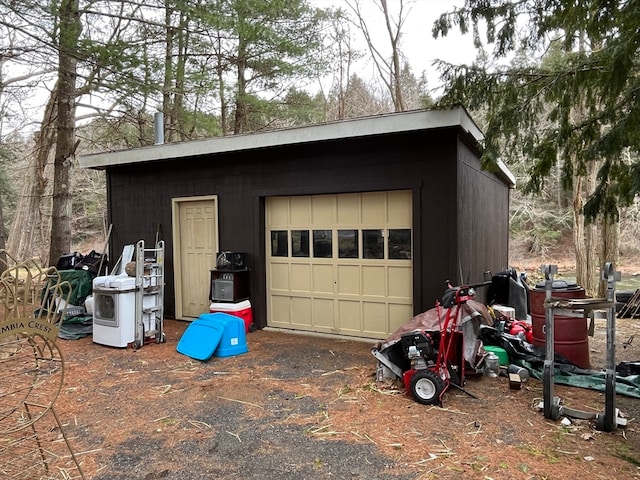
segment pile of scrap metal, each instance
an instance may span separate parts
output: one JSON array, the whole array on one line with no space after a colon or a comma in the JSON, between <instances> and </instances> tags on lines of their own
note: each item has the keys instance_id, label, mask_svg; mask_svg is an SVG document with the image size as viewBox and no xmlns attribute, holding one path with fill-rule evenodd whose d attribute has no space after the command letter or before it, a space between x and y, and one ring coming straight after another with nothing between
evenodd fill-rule
<instances>
[{"instance_id":1,"label":"pile of scrap metal","mask_svg":"<svg viewBox=\"0 0 640 480\"><path fill-rule=\"evenodd\" d=\"M441 403L443 394L451 385L475 398L475 396L463 389L466 375L480 373L490 352L485 349L485 345L499 345L500 341L492 338L495 333L503 334L513 341L526 357L535 357L539 353L530 349L527 340L531 341L531 330L528 323L503 316L498 309L492 309L474 299L476 287L489 287L488 296L492 303L499 301L509 302L516 307L511 309L525 319L528 312L528 293L523 280L513 269L492 276L491 281L454 287L449 284L442 298L434 308L418 315L397 330L384 341L374 346L371 353L378 359L377 376L378 381L399 379L404 382L406 390L419 402L425 404Z\"/></svg>"},{"instance_id":2,"label":"pile of scrap metal","mask_svg":"<svg viewBox=\"0 0 640 480\"><path fill-rule=\"evenodd\" d=\"M598 420L597 428L609 431L625 423L615 408L615 393L640 398L640 362L625 362L614 367L613 339L615 333L614 292L613 267L609 265L603 271L609 272L607 299L596 299L552 297L554 282L552 278L546 282L542 291L545 295L543 324L554 332L554 313L559 314L567 308L580 309L582 317L594 309L607 307L607 364L605 370L592 370L579 364L576 359L568 358L557 352L553 334L547 333L542 345L534 341L531 325L526 321L517 320L518 315L505 315L495 304L488 306L473 299L474 291L471 286L449 287L436 307L414 317L383 341L372 347L372 354L378 361L376 376L378 381L402 381L406 390L417 402L425 404L442 404L442 396L451 385L475 398L473 394L464 390L465 375L482 373L490 353L499 351L505 357L500 362L501 372L508 376L512 388L511 372L527 370L525 377L543 380L545 395L545 416L556 420L560 413L586 418L582 413L561 406L553 395L553 383L586 388L605 392L607 399L605 413L589 417ZM513 302L520 305L520 316L527 316L528 294L526 303ZM506 284L517 287L516 291L522 291L513 281L516 277L509 273Z\"/></svg>"}]
</instances>

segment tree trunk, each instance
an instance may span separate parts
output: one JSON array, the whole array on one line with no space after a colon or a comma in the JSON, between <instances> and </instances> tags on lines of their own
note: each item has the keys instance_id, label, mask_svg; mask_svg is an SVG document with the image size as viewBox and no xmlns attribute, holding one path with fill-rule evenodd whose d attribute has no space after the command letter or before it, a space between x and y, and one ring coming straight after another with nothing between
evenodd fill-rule
<instances>
[{"instance_id":1,"label":"tree trunk","mask_svg":"<svg viewBox=\"0 0 640 480\"><path fill-rule=\"evenodd\" d=\"M189 140L189 137L185 120L184 108L185 88L186 64L189 47L189 43L188 20L185 13L181 12L175 34L176 49L175 76L173 88L173 98L171 118L173 119L173 129L176 134L172 135L181 141Z\"/></svg>"},{"instance_id":2,"label":"tree trunk","mask_svg":"<svg viewBox=\"0 0 640 480\"><path fill-rule=\"evenodd\" d=\"M0 192L0 275L4 272L6 268L8 258L6 252L6 247L5 226L3 212L2 196ZM3 67L6 60L0 55L0 98L2 97L4 89Z\"/></svg>"},{"instance_id":3,"label":"tree trunk","mask_svg":"<svg viewBox=\"0 0 640 480\"><path fill-rule=\"evenodd\" d=\"M348 81L348 71L349 63L346 69L343 61L342 44L341 40L338 44L340 49L339 66L338 75L339 73L338 82L338 107L337 120L344 120L346 112L346 104L345 85Z\"/></svg>"},{"instance_id":4,"label":"tree trunk","mask_svg":"<svg viewBox=\"0 0 640 480\"><path fill-rule=\"evenodd\" d=\"M582 177L576 176L573 183L573 238L576 266L576 277L577 281L580 285L584 286L587 259L587 255L584 240L584 217L582 213Z\"/></svg>"},{"instance_id":5,"label":"tree trunk","mask_svg":"<svg viewBox=\"0 0 640 480\"><path fill-rule=\"evenodd\" d=\"M396 112L407 110L402 89L401 73L402 69L400 59L400 47L399 43L401 36L401 28L406 18L404 11L404 0L396 2L398 10L398 18L396 24L392 26L392 19L388 9L387 0L379 0L379 7L384 16L386 28L390 43L391 49L391 58L387 59L378 49L374 44L372 36L361 9L360 0L353 0L353 3L347 0L346 4L356 15L359 27L363 34L375 66L379 74L381 80L389 92Z\"/></svg>"},{"instance_id":6,"label":"tree trunk","mask_svg":"<svg viewBox=\"0 0 640 480\"><path fill-rule=\"evenodd\" d=\"M591 224L585 225L585 218L583 212L585 185L588 180L580 176L576 175L573 181L573 228L574 246L576 261L576 280L578 284L584 288L587 296L595 296L597 292L597 282L594 269L595 259L596 261L594 242L595 244L595 225Z\"/></svg>"},{"instance_id":7,"label":"tree trunk","mask_svg":"<svg viewBox=\"0 0 640 480\"><path fill-rule=\"evenodd\" d=\"M394 32L392 26L387 4L387 0L380 0L385 18L385 22L392 50L391 69L392 81L391 79L392 88L391 93L395 111L398 112L407 110L402 90L401 75L401 67L398 42L400 37L400 26L398 26L397 32ZM400 5L401 12L403 7L401 0Z\"/></svg>"},{"instance_id":8,"label":"tree trunk","mask_svg":"<svg viewBox=\"0 0 640 480\"><path fill-rule=\"evenodd\" d=\"M0 275L5 271L7 264L8 259L7 257L6 250L5 227L4 223L3 208L2 197L0 194Z\"/></svg>"},{"instance_id":9,"label":"tree trunk","mask_svg":"<svg viewBox=\"0 0 640 480\"><path fill-rule=\"evenodd\" d=\"M243 133L246 129L247 123L247 108L246 85L245 71L246 69L246 50L242 33L239 40L237 66L237 84L235 112L234 133L237 134Z\"/></svg>"},{"instance_id":10,"label":"tree trunk","mask_svg":"<svg viewBox=\"0 0 640 480\"><path fill-rule=\"evenodd\" d=\"M596 222L585 223L585 242L587 255L586 276L588 280L585 284L585 289L588 294L592 296L597 296L599 282L598 247L599 238L597 234L598 226ZM599 161L593 160L587 163L585 181L586 191L582 201L583 207L587 196L595 191L597 173L599 166ZM584 214L581 221L585 222Z\"/></svg>"},{"instance_id":11,"label":"tree trunk","mask_svg":"<svg viewBox=\"0 0 640 480\"><path fill-rule=\"evenodd\" d=\"M184 13L181 14L178 32L178 55L176 68L175 91L173 110L174 121L178 136L181 141L188 140L187 127L185 123L184 108L185 85L186 60L188 53L188 23Z\"/></svg>"},{"instance_id":12,"label":"tree trunk","mask_svg":"<svg viewBox=\"0 0 640 480\"><path fill-rule=\"evenodd\" d=\"M172 117L173 110L171 93L173 85L173 56L174 34L174 29L171 24L171 20L173 9L168 2L165 8L165 53L163 95L164 128L165 140L168 144L173 141L174 125L174 120Z\"/></svg>"},{"instance_id":13,"label":"tree trunk","mask_svg":"<svg viewBox=\"0 0 640 480\"><path fill-rule=\"evenodd\" d=\"M45 233L48 229L42 213L42 203L47 185L45 169L55 143L55 133L54 121L57 104L57 84L50 95L42 122L40 131L36 136L34 148L24 178L21 194L18 200L14 217L8 237L7 248L8 253L18 261L33 257L38 257L43 265L49 263L46 254L49 245Z\"/></svg>"},{"instance_id":14,"label":"tree trunk","mask_svg":"<svg viewBox=\"0 0 640 480\"><path fill-rule=\"evenodd\" d=\"M49 253L49 263L54 263L64 254L70 252L71 240L71 208L70 173L75 157L75 119L77 47L81 29L81 25L78 7L78 0L63 0L60 6L59 63L56 129L57 137L54 165L54 179L52 203L51 238Z\"/></svg>"},{"instance_id":15,"label":"tree trunk","mask_svg":"<svg viewBox=\"0 0 640 480\"><path fill-rule=\"evenodd\" d=\"M218 92L220 99L220 122L222 135L226 135L227 131L227 106L225 89L224 72L221 43L220 35L217 37L219 49L216 60L216 71L218 82Z\"/></svg>"},{"instance_id":16,"label":"tree trunk","mask_svg":"<svg viewBox=\"0 0 640 480\"><path fill-rule=\"evenodd\" d=\"M227 112L228 109L226 97L226 83L224 75L226 70L226 65L225 56L223 52L224 44L224 36L223 31L220 27L216 27L213 45L214 45L214 52L216 63L215 67L216 77L218 84L218 92L220 104L220 124L221 132L223 136L227 134L228 127Z\"/></svg>"},{"instance_id":17,"label":"tree trunk","mask_svg":"<svg viewBox=\"0 0 640 480\"><path fill-rule=\"evenodd\" d=\"M615 267L617 265L619 258L619 246L620 224L618 220L606 215L602 221L601 235L602 239L602 246L600 254L600 262L601 266L608 262L612 263ZM606 295L607 281L600 278L598 293L598 298L605 298Z\"/></svg>"}]
</instances>

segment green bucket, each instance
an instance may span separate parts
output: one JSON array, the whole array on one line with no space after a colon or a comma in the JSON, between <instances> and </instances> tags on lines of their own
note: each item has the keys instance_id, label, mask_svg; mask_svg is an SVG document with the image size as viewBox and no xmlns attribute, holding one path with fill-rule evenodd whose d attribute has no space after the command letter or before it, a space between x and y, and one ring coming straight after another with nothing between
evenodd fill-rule
<instances>
[{"instance_id":1,"label":"green bucket","mask_svg":"<svg viewBox=\"0 0 640 480\"><path fill-rule=\"evenodd\" d=\"M504 348L496 346L484 345L484 350L488 353L493 353L498 356L499 360L500 366L508 366L510 363L508 352Z\"/></svg>"}]
</instances>

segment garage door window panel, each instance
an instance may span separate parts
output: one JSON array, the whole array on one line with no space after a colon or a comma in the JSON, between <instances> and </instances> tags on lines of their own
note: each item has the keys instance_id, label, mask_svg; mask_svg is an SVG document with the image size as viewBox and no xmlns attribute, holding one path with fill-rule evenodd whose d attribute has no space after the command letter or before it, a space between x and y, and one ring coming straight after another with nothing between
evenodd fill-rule
<instances>
[{"instance_id":1,"label":"garage door window panel","mask_svg":"<svg viewBox=\"0 0 640 480\"><path fill-rule=\"evenodd\" d=\"M272 257L288 257L288 231L286 230L271 231L271 253Z\"/></svg>"},{"instance_id":2,"label":"garage door window panel","mask_svg":"<svg viewBox=\"0 0 640 480\"><path fill-rule=\"evenodd\" d=\"M383 230L379 229L362 231L363 239L363 259L384 259L384 243Z\"/></svg>"},{"instance_id":3,"label":"garage door window panel","mask_svg":"<svg viewBox=\"0 0 640 480\"><path fill-rule=\"evenodd\" d=\"M411 229L389 229L388 256L389 259L411 259L412 255L411 246Z\"/></svg>"},{"instance_id":4,"label":"garage door window panel","mask_svg":"<svg viewBox=\"0 0 640 480\"><path fill-rule=\"evenodd\" d=\"M359 250L358 252L359 239L358 230L354 229L346 229L342 230L338 230L338 258L359 258Z\"/></svg>"},{"instance_id":5,"label":"garage door window panel","mask_svg":"<svg viewBox=\"0 0 640 480\"><path fill-rule=\"evenodd\" d=\"M332 258L332 230L313 230L313 256L316 258Z\"/></svg>"},{"instance_id":6,"label":"garage door window panel","mask_svg":"<svg viewBox=\"0 0 640 480\"><path fill-rule=\"evenodd\" d=\"M291 248L292 252L292 257L310 257L309 230L292 230L291 233L292 244Z\"/></svg>"}]
</instances>

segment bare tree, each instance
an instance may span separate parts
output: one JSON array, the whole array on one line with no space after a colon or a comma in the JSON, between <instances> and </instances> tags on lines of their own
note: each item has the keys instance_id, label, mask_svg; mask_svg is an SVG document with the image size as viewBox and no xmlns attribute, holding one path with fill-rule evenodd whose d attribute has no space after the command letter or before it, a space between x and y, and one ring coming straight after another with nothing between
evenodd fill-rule
<instances>
[{"instance_id":1,"label":"bare tree","mask_svg":"<svg viewBox=\"0 0 640 480\"><path fill-rule=\"evenodd\" d=\"M323 14L304 0L273 4L243 0L182 0L135 2L114 2L103 0L61 0L53 3L43 0L32 0L28 2L0 2L0 27L18 33L20 45L36 59L26 57L21 66L31 74L40 66L39 87L50 88L49 98L35 142L8 241L12 253L20 257L38 255L44 263L54 262L72 248L72 171L78 142L75 135L76 109L81 105L84 119L103 117L105 130L120 132L118 147L151 144L151 111L162 106L168 125L169 139L180 140L203 134L209 136L227 128L226 118L234 116L237 132L269 125L269 118L260 109L270 113L278 103L264 100L263 92L289 91L284 83L310 77L311 68L319 69L316 59L320 44ZM221 106L223 128L217 129L219 119L212 114L217 100ZM107 143L89 148L113 148L115 136L102 136ZM0 35L0 55L5 53L6 35ZM235 6L243 13L243 23L233 14ZM57 76L43 76L42 72L52 68ZM216 34L219 49L212 47ZM234 97L233 105L225 103Z\"/></svg>"},{"instance_id":2,"label":"bare tree","mask_svg":"<svg viewBox=\"0 0 640 480\"><path fill-rule=\"evenodd\" d=\"M329 93L322 92L322 82L319 83L325 102L325 119L340 120L347 118L347 91L350 87L351 71L355 62L362 58L362 52L355 48L353 34L351 28L352 22L348 21L346 12L340 9L330 12L330 18L328 40L330 47L325 50L332 57L327 63L334 66L334 76ZM338 111L330 111L328 107L336 107ZM330 95L337 95L337 99L330 99ZM337 100L337 102L330 102L330 100Z\"/></svg>"},{"instance_id":3,"label":"bare tree","mask_svg":"<svg viewBox=\"0 0 640 480\"><path fill-rule=\"evenodd\" d=\"M71 232L72 193L71 182L77 144L75 134L76 104L81 95L107 89L113 85L108 79L118 75L128 78L127 73L116 69L109 63L117 59L119 67L126 67L132 55L126 55L127 51L136 50L134 42L122 42L117 36L124 28L131 27L131 17L118 11L124 6L112 4L113 12L94 2L85 3L86 10L80 11L78 0L64 0L53 7L49 2L16 2L0 5L0 12L7 23L0 22L16 38L20 49L14 49L13 63L26 72L21 78L15 77L16 90L32 91L26 80L33 78L39 88L52 83L49 73L56 72L55 86L50 91L39 130L34 136L35 141L22 182L22 192L18 201L7 244L8 251L16 258L38 256L43 263L55 262L61 255L70 251L72 239ZM79 47L82 28L81 15L92 15L113 20L118 28L101 30L97 22L88 22L89 35L98 33L102 41L94 45L84 41L82 53ZM119 87L110 89L111 98L132 98L126 84L121 81ZM78 61L83 61L83 85L78 86ZM53 169L46 167L53 157ZM111 37L103 35L105 31L111 32Z\"/></svg>"},{"instance_id":4,"label":"bare tree","mask_svg":"<svg viewBox=\"0 0 640 480\"><path fill-rule=\"evenodd\" d=\"M42 261L49 243L46 239L41 201L45 194L47 183L45 169L55 143L55 130L54 121L56 109L56 89L54 89L47 103L40 130L36 135L35 142L28 166L23 178L22 190L9 234L7 245L7 250L14 258L23 259L35 255L41 257Z\"/></svg>"},{"instance_id":5,"label":"bare tree","mask_svg":"<svg viewBox=\"0 0 640 480\"><path fill-rule=\"evenodd\" d=\"M403 111L408 108L404 99L402 84L402 66L400 45L403 25L411 9L405 9L405 5L409 3L404 0L398 0L398 14L394 17L389 10L387 0L374 0L375 4L383 16L391 52L389 56L382 53L382 46L375 43L373 34L365 18L360 0L349 0L345 2L355 14L357 23L364 36L374 64L381 80L389 92L394 106L395 111Z\"/></svg>"},{"instance_id":6,"label":"bare tree","mask_svg":"<svg viewBox=\"0 0 640 480\"><path fill-rule=\"evenodd\" d=\"M39 49L42 45L42 31L46 27L29 22L38 15L28 6L21 3L10 5L6 4L0 5L0 26L2 30L0 38L0 123L2 127L1 138L5 138L5 126L14 131L14 135L22 136L17 132L30 125L30 118L34 114L30 111L29 100L39 82L55 71L47 61L49 55L42 55ZM40 131L33 136L35 142L30 154L18 153L13 152L10 156L15 160L7 167L19 173L13 176L15 181L18 177L17 196L18 209L14 214L5 247L12 257L21 259L32 256L45 257L48 243L43 234L41 200L45 194L47 187L45 168L50 155L55 135L52 124L55 108L53 95L46 105ZM6 213L3 208L0 228L4 234ZM13 164L18 156L26 160L18 165ZM23 162L28 167L20 173ZM5 67L11 74L6 74Z\"/></svg>"}]
</instances>

